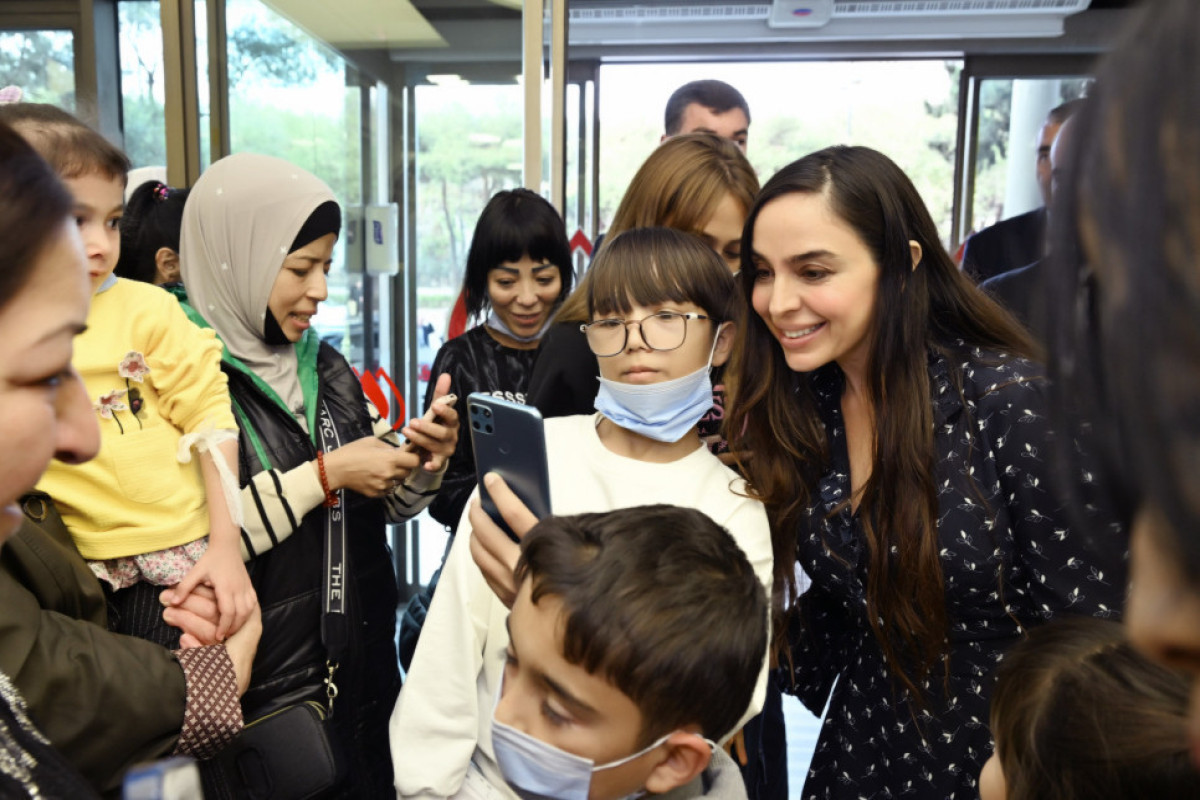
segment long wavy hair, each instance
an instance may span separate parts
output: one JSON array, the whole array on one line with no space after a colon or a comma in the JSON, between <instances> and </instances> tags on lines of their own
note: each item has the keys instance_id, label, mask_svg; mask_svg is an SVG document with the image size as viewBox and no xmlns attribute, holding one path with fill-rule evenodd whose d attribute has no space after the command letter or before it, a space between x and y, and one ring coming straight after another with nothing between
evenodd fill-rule
<instances>
[{"instance_id":1,"label":"long wavy hair","mask_svg":"<svg viewBox=\"0 0 1200 800\"><path fill-rule=\"evenodd\" d=\"M869 148L838 146L815 152L783 168L766 183L748 216L743 237L741 282L746 321L739 328L728 380L726 433L733 453L753 455L739 462L754 495L766 504L772 525L776 595L776 645L782 647L785 617L794 597L798 531L809 524L806 513L819 480L830 464L830 449L809 382L789 369L778 343L750 304L755 279L754 226L761 209L783 195L803 193L825 196L831 211L854 230L879 267L867 371L868 400L873 411L872 473L861 492L858 511L867 547L866 616L895 676L919 699L918 685L943 656L948 625L937 533L938 499L934 483L935 453L930 381L927 366L930 350L949 355L973 346L1001 349L1015 355L1030 355L1036 349L1019 323L961 274L941 245L935 225L912 182L889 158ZM960 359L950 357L950 380L961 396ZM920 244L922 257L914 270L909 241Z\"/></svg>"},{"instance_id":2,"label":"long wavy hair","mask_svg":"<svg viewBox=\"0 0 1200 800\"><path fill-rule=\"evenodd\" d=\"M732 195L743 211L749 209L759 189L757 176L743 153L732 141L707 133L695 133L674 137L659 145L638 170L626 191L605 236L607 243L624 231L642 227L665 227L700 236L726 194ZM587 303L589 273L584 275L574 293L566 300L555 318L556 322L589 322Z\"/></svg>"}]
</instances>

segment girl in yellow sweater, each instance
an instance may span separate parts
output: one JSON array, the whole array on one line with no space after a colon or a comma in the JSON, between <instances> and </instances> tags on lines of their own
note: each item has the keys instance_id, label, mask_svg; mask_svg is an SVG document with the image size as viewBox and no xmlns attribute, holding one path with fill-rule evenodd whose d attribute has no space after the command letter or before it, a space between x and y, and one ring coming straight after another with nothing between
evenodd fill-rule
<instances>
[{"instance_id":1,"label":"girl in yellow sweater","mask_svg":"<svg viewBox=\"0 0 1200 800\"><path fill-rule=\"evenodd\" d=\"M154 286L118 278L112 274L119 255L119 224L128 159L100 135L57 107L33 104L0 106L0 116L14 126L54 167L74 196L76 218L85 246L94 291L86 329L76 340L74 364L83 378L101 425L100 455L89 463L70 465L55 462L37 487L52 496L77 546L109 593L110 628L176 647L180 633L162 622L159 587L175 587L167 599L176 605L203 584L219 608L218 640L239 629L258 603L240 554L241 508L236 475L237 453L236 425L220 360L221 347L212 333L190 323L174 296Z\"/></svg>"}]
</instances>

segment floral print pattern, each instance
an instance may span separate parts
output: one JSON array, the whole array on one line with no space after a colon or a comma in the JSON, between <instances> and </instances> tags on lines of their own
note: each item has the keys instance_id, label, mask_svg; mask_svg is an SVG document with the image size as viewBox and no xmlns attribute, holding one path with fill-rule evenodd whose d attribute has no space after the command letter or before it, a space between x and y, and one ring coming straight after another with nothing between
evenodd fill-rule
<instances>
[{"instance_id":1,"label":"floral print pattern","mask_svg":"<svg viewBox=\"0 0 1200 800\"><path fill-rule=\"evenodd\" d=\"M987 724L993 670L1025 628L1066 612L1119 618L1123 604L1127 539L1103 497L1089 498L1084 526L1074 527L1051 485L1051 432L1046 422L1043 368L1025 360L964 348L954 356L954 369L961 374L962 392L955 390L950 359L932 352L929 359L936 454L933 475L939 498L938 535L949 623L947 635L948 673L939 668L923 683L924 705L915 704L894 678L865 616L867 548L857 516L841 503L851 490L848 452L840 405L843 378L835 366L819 370L810 377L827 435L831 461L812 498L807 522L798 533L798 561L812 578L813 586L800 600L800 624L790 637L794 667L783 685L817 714L831 701L802 794L802 798L978 798L977 775L994 748Z\"/></svg>"},{"instance_id":2,"label":"floral print pattern","mask_svg":"<svg viewBox=\"0 0 1200 800\"><path fill-rule=\"evenodd\" d=\"M98 579L106 582L115 590L126 588L142 581L161 586L172 586L180 582L207 550L209 540L205 537L189 543L145 554L112 559L87 562Z\"/></svg>"}]
</instances>

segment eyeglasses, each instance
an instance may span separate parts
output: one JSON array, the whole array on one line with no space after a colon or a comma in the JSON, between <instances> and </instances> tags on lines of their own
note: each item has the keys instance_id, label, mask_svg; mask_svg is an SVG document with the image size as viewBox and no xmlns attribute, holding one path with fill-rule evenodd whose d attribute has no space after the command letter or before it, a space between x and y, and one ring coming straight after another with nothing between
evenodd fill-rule
<instances>
[{"instance_id":1,"label":"eyeglasses","mask_svg":"<svg viewBox=\"0 0 1200 800\"><path fill-rule=\"evenodd\" d=\"M628 341L628 325L638 324L642 340L651 350L668 351L679 348L685 342L688 320L708 320L713 318L706 315L692 312L686 313L665 311L647 316L639 320L626 320L622 318L607 318L580 325L580 330L585 333L590 348L597 357L610 357L618 354L624 350Z\"/></svg>"}]
</instances>

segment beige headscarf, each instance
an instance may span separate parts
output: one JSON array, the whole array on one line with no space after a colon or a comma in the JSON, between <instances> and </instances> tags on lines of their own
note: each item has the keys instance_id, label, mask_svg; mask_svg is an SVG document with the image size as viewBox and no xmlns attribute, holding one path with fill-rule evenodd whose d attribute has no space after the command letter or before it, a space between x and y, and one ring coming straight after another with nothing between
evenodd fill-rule
<instances>
[{"instance_id":1,"label":"beige headscarf","mask_svg":"<svg viewBox=\"0 0 1200 800\"><path fill-rule=\"evenodd\" d=\"M332 190L319 178L279 158L240 152L213 163L193 186L185 206L180 239L181 274L192 306L215 329L231 353L273 388L294 414L303 404L293 345L270 346L265 340L265 324L270 294L291 244L310 215L322 203L335 200Z\"/></svg>"}]
</instances>

